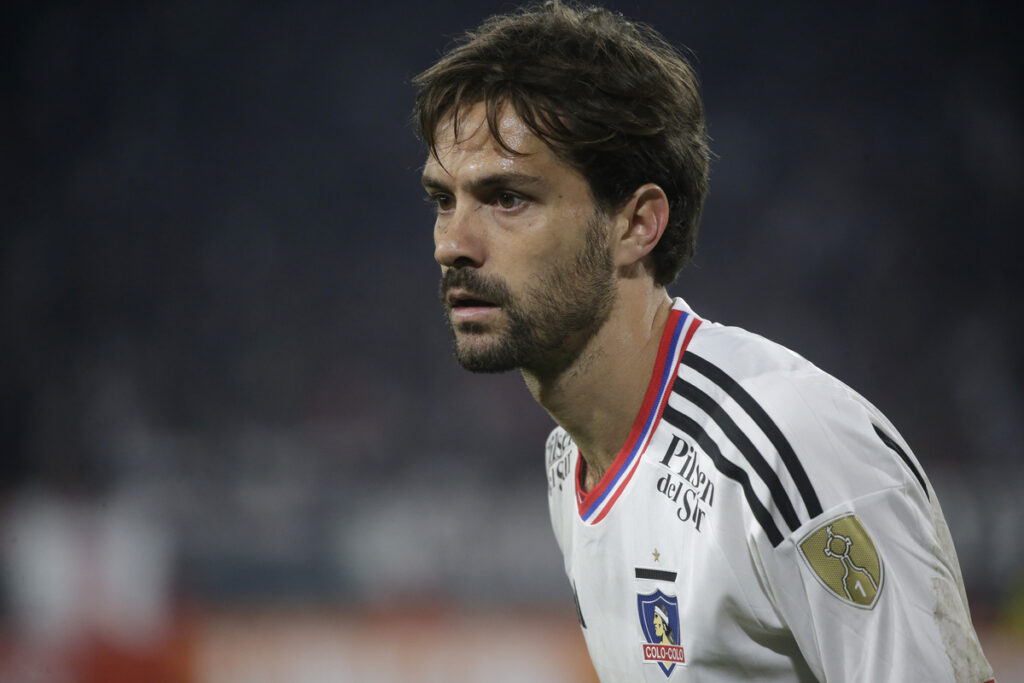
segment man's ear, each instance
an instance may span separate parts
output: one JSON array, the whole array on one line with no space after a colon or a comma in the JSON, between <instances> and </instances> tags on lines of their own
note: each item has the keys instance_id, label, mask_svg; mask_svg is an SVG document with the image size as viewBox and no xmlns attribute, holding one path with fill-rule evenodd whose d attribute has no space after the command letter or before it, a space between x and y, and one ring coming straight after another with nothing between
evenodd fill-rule
<instances>
[{"instance_id":1,"label":"man's ear","mask_svg":"<svg viewBox=\"0 0 1024 683\"><path fill-rule=\"evenodd\" d=\"M648 183L638 188L633 195L616 215L615 225L619 228L614 236L613 257L614 266L631 268L643 260L654 248L661 238L666 228L669 216L669 204L666 194L659 185Z\"/></svg>"}]
</instances>

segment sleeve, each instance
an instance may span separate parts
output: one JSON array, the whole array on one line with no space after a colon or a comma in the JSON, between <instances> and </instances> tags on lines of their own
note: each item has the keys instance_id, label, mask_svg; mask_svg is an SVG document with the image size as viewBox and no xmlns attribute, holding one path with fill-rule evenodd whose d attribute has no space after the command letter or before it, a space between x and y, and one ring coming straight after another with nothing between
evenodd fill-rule
<instances>
[{"instance_id":1,"label":"sleeve","mask_svg":"<svg viewBox=\"0 0 1024 683\"><path fill-rule=\"evenodd\" d=\"M798 409L781 418L821 497L823 511L796 529L776 547L758 536L750 541L768 594L792 632L811 669L824 681L912 681L984 683L995 680L972 625L956 554L939 504L912 454L882 415L857 396L827 396L815 391L790 404Z\"/></svg>"}]
</instances>

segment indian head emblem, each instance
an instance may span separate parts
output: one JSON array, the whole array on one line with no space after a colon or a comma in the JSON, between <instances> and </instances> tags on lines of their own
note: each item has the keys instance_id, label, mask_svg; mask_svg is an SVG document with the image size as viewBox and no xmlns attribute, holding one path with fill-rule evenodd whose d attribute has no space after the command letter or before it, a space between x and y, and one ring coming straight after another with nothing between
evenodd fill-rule
<instances>
[{"instance_id":1,"label":"indian head emblem","mask_svg":"<svg viewBox=\"0 0 1024 683\"><path fill-rule=\"evenodd\" d=\"M883 568L881 560L866 529L855 515L850 514L823 524L806 536L799 546L804 559L822 584L837 597L846 602L861 608L872 609L876 603L883 584Z\"/></svg>"},{"instance_id":2,"label":"indian head emblem","mask_svg":"<svg viewBox=\"0 0 1024 683\"><path fill-rule=\"evenodd\" d=\"M678 599L656 590L655 593L638 595L638 608L641 625L646 641L642 646L644 662L657 663L666 676L669 677L677 664L685 664L684 649L678 640L679 626Z\"/></svg>"}]
</instances>

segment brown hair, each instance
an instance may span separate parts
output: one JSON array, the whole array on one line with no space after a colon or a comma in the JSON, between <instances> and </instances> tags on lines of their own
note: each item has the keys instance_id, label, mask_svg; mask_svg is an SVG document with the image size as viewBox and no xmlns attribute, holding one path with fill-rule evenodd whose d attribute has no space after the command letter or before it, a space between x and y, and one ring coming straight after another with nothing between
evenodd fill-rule
<instances>
[{"instance_id":1,"label":"brown hair","mask_svg":"<svg viewBox=\"0 0 1024 683\"><path fill-rule=\"evenodd\" d=\"M466 33L437 63L413 79L418 91L413 115L421 136L433 155L437 155L435 135L440 125L450 117L458 134L458 123L465 110L483 101L491 134L509 153L516 154L500 136L498 119L503 106L510 105L534 134L585 177L599 207L606 211L621 207L639 186L652 181L664 189L670 204L669 225L653 253L655 283L669 285L694 254L702 205L707 192L709 156L702 105L696 75L684 57L650 26L626 20L622 15L602 8L568 6L556 1L487 19L477 30Z\"/></svg>"}]
</instances>

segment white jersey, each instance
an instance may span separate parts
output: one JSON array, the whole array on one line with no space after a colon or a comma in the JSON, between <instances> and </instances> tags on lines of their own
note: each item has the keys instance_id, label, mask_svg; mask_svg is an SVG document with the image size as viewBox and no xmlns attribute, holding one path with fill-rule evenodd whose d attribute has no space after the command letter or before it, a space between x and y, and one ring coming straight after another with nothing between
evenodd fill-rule
<instances>
[{"instance_id":1,"label":"white jersey","mask_svg":"<svg viewBox=\"0 0 1024 683\"><path fill-rule=\"evenodd\" d=\"M994 679L972 625L954 548L936 497L915 456L890 423L862 397L793 352L745 331L700 320L677 298L665 330L649 387L627 442L599 483L585 493L579 449L561 427L551 433L546 448L550 513L590 655L602 683L701 681L912 681L980 683Z\"/></svg>"}]
</instances>

